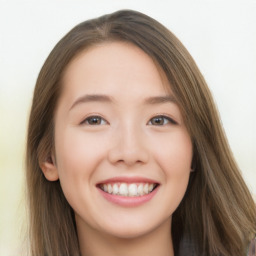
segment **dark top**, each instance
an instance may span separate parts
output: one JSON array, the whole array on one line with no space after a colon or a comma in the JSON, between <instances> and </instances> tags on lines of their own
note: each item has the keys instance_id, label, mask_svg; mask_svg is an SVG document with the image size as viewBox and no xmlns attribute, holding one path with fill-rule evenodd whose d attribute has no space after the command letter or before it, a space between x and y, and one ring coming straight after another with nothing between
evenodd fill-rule
<instances>
[{"instance_id":1,"label":"dark top","mask_svg":"<svg viewBox=\"0 0 256 256\"><path fill-rule=\"evenodd\" d=\"M196 254L195 247L192 242L187 239L184 239L181 243L179 249L179 255L177 256L199 256L197 255ZM251 242L248 247L247 253L246 256L256 256L256 236Z\"/></svg>"}]
</instances>

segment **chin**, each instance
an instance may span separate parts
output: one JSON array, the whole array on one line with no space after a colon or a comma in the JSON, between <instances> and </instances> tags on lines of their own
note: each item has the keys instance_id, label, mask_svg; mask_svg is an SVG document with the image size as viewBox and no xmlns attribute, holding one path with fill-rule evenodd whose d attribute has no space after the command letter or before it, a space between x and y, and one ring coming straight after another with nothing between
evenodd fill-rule
<instances>
[{"instance_id":1,"label":"chin","mask_svg":"<svg viewBox=\"0 0 256 256\"><path fill-rule=\"evenodd\" d=\"M103 232L107 234L116 238L125 239L134 239L149 235L154 231L158 229L163 229L170 230L171 228L171 217L168 218L163 220L164 221L159 220L154 222L152 221L154 218L150 220L149 219L137 218L134 222L134 219L129 218L125 220L126 219L123 219L118 222L112 223L108 222L107 225L102 225L101 227Z\"/></svg>"},{"instance_id":2,"label":"chin","mask_svg":"<svg viewBox=\"0 0 256 256\"><path fill-rule=\"evenodd\" d=\"M135 227L128 227L124 225L123 227L110 230L107 231L106 234L115 238L122 239L137 239L137 238L145 236L151 233L154 228L150 229L149 227L143 227L145 228L139 227L141 228Z\"/></svg>"}]
</instances>

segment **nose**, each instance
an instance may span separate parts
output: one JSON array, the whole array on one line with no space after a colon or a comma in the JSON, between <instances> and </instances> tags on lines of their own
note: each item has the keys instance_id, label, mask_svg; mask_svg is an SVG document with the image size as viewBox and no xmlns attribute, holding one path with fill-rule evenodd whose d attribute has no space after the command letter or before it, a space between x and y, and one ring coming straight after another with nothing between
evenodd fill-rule
<instances>
[{"instance_id":1,"label":"nose","mask_svg":"<svg viewBox=\"0 0 256 256\"><path fill-rule=\"evenodd\" d=\"M131 166L135 164L144 164L148 162L149 158L149 150L147 147L146 139L144 135L143 136L143 131L138 131L138 128L126 127L118 130L114 135L114 138L111 143L111 147L109 151L108 156L109 161L113 164L122 163L128 166Z\"/></svg>"}]
</instances>

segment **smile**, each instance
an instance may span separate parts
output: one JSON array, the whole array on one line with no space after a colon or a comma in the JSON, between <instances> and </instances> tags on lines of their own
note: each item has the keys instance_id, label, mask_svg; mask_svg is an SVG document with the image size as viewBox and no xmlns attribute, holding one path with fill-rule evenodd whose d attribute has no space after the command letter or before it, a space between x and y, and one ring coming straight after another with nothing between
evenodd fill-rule
<instances>
[{"instance_id":1,"label":"smile","mask_svg":"<svg viewBox=\"0 0 256 256\"><path fill-rule=\"evenodd\" d=\"M159 189L160 184L153 180L141 177L116 177L102 181L96 185L100 194L108 201L117 205L124 207L133 207L141 205L151 200L155 196Z\"/></svg>"},{"instance_id":2,"label":"smile","mask_svg":"<svg viewBox=\"0 0 256 256\"><path fill-rule=\"evenodd\" d=\"M137 197L146 195L150 193L156 188L157 184L155 183L123 183L117 182L119 183L108 183L100 184L99 187L100 189L109 194L118 195L128 197Z\"/></svg>"}]
</instances>

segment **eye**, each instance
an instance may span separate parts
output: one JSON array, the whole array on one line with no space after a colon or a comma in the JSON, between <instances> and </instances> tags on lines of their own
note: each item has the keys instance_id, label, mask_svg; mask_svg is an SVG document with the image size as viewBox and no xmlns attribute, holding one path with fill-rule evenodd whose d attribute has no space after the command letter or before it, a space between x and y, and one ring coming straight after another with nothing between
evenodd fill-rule
<instances>
[{"instance_id":1,"label":"eye","mask_svg":"<svg viewBox=\"0 0 256 256\"><path fill-rule=\"evenodd\" d=\"M101 117L99 116L89 116L91 117L87 117L83 122L82 120L81 124L90 125L103 125L107 124L107 121Z\"/></svg>"},{"instance_id":2,"label":"eye","mask_svg":"<svg viewBox=\"0 0 256 256\"><path fill-rule=\"evenodd\" d=\"M160 126L166 125L171 123L172 124L176 124L178 123L171 118L166 116L160 115L158 116L156 116L151 119L150 118L149 125L153 125Z\"/></svg>"}]
</instances>

